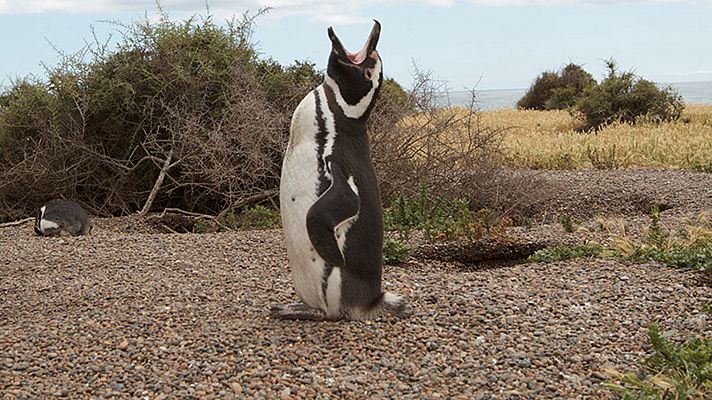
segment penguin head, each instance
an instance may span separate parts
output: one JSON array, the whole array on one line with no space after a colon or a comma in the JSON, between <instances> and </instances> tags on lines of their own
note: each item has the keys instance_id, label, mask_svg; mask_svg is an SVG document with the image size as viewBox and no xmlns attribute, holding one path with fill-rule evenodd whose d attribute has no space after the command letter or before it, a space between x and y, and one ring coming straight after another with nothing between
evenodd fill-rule
<instances>
[{"instance_id":1,"label":"penguin head","mask_svg":"<svg viewBox=\"0 0 712 400\"><path fill-rule=\"evenodd\" d=\"M383 77L381 59L376 49L380 34L381 27L379 22L374 19L374 25L364 47L357 53L351 53L346 50L334 32L332 27L328 27L328 35L332 43L332 48L328 63L326 82L335 92L339 104L349 118L360 119L367 118L378 96Z\"/></svg>"}]
</instances>

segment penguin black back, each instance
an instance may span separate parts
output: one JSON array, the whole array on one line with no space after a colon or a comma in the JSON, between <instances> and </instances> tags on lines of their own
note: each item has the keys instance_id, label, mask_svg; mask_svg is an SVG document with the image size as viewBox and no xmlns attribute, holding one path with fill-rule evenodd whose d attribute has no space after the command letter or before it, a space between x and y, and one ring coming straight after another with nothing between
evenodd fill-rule
<instances>
[{"instance_id":1,"label":"penguin black back","mask_svg":"<svg viewBox=\"0 0 712 400\"><path fill-rule=\"evenodd\" d=\"M38 210L35 222L34 230L37 235L42 236L58 236L64 233L73 236L85 235L90 233L92 227L89 216L83 208L75 201L62 199L55 199L50 201Z\"/></svg>"}]
</instances>

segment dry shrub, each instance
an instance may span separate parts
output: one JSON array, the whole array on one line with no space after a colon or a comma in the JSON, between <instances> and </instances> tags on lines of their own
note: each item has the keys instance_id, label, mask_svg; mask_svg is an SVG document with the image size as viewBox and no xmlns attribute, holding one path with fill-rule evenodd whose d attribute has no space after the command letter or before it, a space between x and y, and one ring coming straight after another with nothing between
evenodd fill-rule
<instances>
[{"instance_id":1,"label":"dry shrub","mask_svg":"<svg viewBox=\"0 0 712 400\"><path fill-rule=\"evenodd\" d=\"M179 101L169 108L164 128L170 139L162 139L155 135L148 138L146 151L165 163L156 166L166 165L165 160L172 158L166 181L161 191L164 196L172 197L175 192L181 192L181 206L213 214L220 214L230 209L277 196L282 154L286 146L289 119L287 115L279 112L267 100L258 80L236 66L232 84L227 89L226 97L228 105L224 113L205 121L205 116L196 115L188 109L187 103Z\"/></svg>"},{"instance_id":2,"label":"dry shrub","mask_svg":"<svg viewBox=\"0 0 712 400\"><path fill-rule=\"evenodd\" d=\"M320 75L309 62L283 67L270 60L259 59L250 39L254 19L263 12L254 16L246 15L223 26L215 25L210 17L194 17L186 21L172 21L165 15L157 22L146 20L118 27L122 35L116 51L110 52L100 44L90 44L77 54L61 55L61 64L47 70L47 81L20 81L0 96L0 203L7 219L30 214L49 198L64 197L76 199L94 214L108 216L175 208L198 214L219 214L232 207L276 196L280 164L293 103L311 89Z\"/></svg>"},{"instance_id":3,"label":"dry shrub","mask_svg":"<svg viewBox=\"0 0 712 400\"><path fill-rule=\"evenodd\" d=\"M389 86L384 84L384 92L369 121L374 165L380 182L382 198L385 204L390 204L397 196L416 197L424 187L432 197L464 198L469 201L470 207L476 210L485 208L495 211L501 217L507 216L517 219L526 215L526 206L542 193L536 189L536 181L531 174L523 176L517 172L503 167L501 146L504 130L485 126L481 120L482 114L476 109L474 93L469 108L439 107L438 100L447 97L444 85L432 79L429 74L421 71L415 67L414 87L408 94L406 102L401 96L389 95Z\"/></svg>"}]
</instances>

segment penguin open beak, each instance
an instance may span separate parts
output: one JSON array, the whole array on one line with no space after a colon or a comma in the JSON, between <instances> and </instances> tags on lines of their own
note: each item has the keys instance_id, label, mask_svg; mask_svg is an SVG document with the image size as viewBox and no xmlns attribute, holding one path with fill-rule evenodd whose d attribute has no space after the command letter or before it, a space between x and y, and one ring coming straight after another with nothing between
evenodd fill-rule
<instances>
[{"instance_id":1,"label":"penguin open beak","mask_svg":"<svg viewBox=\"0 0 712 400\"><path fill-rule=\"evenodd\" d=\"M355 64L362 64L366 59L376 48L380 35L381 24L376 20L374 20L374 25L369 36L369 37L364 46L358 53L354 53L348 52L334 32L332 27L328 27L328 35L332 43L332 50L345 62L349 62Z\"/></svg>"}]
</instances>

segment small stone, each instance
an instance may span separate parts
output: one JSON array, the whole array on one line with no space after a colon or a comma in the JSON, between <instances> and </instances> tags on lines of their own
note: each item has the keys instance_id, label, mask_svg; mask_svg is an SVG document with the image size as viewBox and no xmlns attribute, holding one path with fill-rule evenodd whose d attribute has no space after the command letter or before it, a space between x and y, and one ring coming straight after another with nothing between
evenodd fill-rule
<instances>
[{"instance_id":1,"label":"small stone","mask_svg":"<svg viewBox=\"0 0 712 400\"><path fill-rule=\"evenodd\" d=\"M29 363L27 362L19 362L21 363L17 363L13 366L15 370L20 371L26 370L29 366Z\"/></svg>"},{"instance_id":2,"label":"small stone","mask_svg":"<svg viewBox=\"0 0 712 400\"><path fill-rule=\"evenodd\" d=\"M123 351L127 350L129 344L128 340L125 339L119 343L118 348L118 349Z\"/></svg>"},{"instance_id":3,"label":"small stone","mask_svg":"<svg viewBox=\"0 0 712 400\"><path fill-rule=\"evenodd\" d=\"M235 395L239 395L243 393L243 389L241 385L239 383L235 382L234 382L230 384L230 386L232 390Z\"/></svg>"},{"instance_id":4,"label":"small stone","mask_svg":"<svg viewBox=\"0 0 712 400\"><path fill-rule=\"evenodd\" d=\"M282 390L280 394L280 398L283 400L289 400L290 398L291 392L290 388L286 388Z\"/></svg>"}]
</instances>

